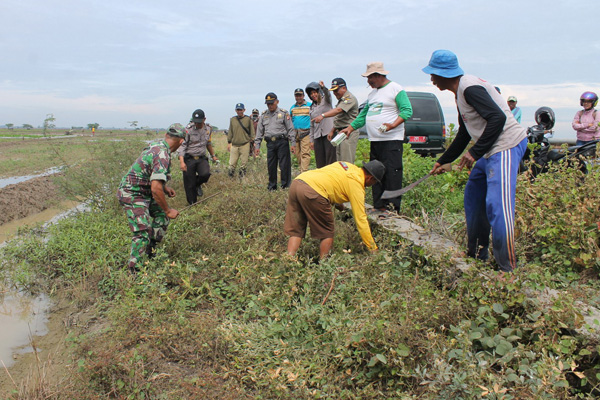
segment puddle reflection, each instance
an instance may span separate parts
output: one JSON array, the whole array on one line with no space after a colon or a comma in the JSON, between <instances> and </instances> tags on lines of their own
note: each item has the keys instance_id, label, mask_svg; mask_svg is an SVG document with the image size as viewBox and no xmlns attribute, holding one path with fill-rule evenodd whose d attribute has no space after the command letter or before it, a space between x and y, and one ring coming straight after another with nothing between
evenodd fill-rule
<instances>
[{"instance_id":1,"label":"puddle reflection","mask_svg":"<svg viewBox=\"0 0 600 400\"><path fill-rule=\"evenodd\" d=\"M53 167L40 174L32 175L27 175L14 177L4 178L0 179L0 189L5 187L9 185L21 183L29 180L35 178L52 175L60 172L63 167Z\"/></svg>"},{"instance_id":2,"label":"puddle reflection","mask_svg":"<svg viewBox=\"0 0 600 400\"><path fill-rule=\"evenodd\" d=\"M47 323L48 319L47 313L50 306L50 299L45 295L40 295L36 297L15 292L4 292L0 297L0 360L8 367L14 364L14 353L22 354L34 351L30 343L30 336L42 336L48 333Z\"/></svg>"}]
</instances>

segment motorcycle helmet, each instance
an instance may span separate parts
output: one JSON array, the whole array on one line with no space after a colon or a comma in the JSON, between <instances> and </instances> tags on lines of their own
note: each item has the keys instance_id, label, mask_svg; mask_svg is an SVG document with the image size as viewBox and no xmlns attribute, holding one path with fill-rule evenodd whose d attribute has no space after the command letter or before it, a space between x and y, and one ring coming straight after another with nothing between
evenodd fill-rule
<instances>
[{"instance_id":1,"label":"motorcycle helmet","mask_svg":"<svg viewBox=\"0 0 600 400\"><path fill-rule=\"evenodd\" d=\"M321 88L320 87L319 83L315 82L310 82L306 87L305 91L310 97L310 92L313 91L317 91Z\"/></svg>"},{"instance_id":2,"label":"motorcycle helmet","mask_svg":"<svg viewBox=\"0 0 600 400\"><path fill-rule=\"evenodd\" d=\"M583 106L583 100L592 101L592 107L596 107L596 106L598 102L598 96L593 92L589 92L589 91L583 93L580 98L580 105Z\"/></svg>"},{"instance_id":3,"label":"motorcycle helmet","mask_svg":"<svg viewBox=\"0 0 600 400\"><path fill-rule=\"evenodd\" d=\"M535 119L536 123L546 130L550 130L554 127L555 121L555 115L553 110L549 107L544 107L538 108L535 113Z\"/></svg>"}]
</instances>

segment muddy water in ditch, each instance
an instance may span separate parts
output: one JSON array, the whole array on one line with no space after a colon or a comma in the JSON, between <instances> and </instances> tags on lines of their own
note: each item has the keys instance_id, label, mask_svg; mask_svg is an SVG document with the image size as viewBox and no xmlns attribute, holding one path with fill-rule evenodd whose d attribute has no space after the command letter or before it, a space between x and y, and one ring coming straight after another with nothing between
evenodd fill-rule
<instances>
[{"instance_id":1,"label":"muddy water in ditch","mask_svg":"<svg viewBox=\"0 0 600 400\"><path fill-rule=\"evenodd\" d=\"M33 296L9 287L0 287L0 369L3 363L8 367L12 365L19 354L32 352L31 340L32 336L42 336L48 333L47 324L49 311L51 304L50 299L45 295ZM67 201L63 203L59 207L47 210L0 226L0 244L14 237L20 228L46 222L52 220L64 212L77 206L76 202Z\"/></svg>"},{"instance_id":2,"label":"muddy water in ditch","mask_svg":"<svg viewBox=\"0 0 600 400\"><path fill-rule=\"evenodd\" d=\"M40 174L19 176L4 178L0 178L0 188L7 187L5 186L22 183L35 178L40 177L53 175L59 173L62 169L62 167L53 167Z\"/></svg>"},{"instance_id":3,"label":"muddy water in ditch","mask_svg":"<svg viewBox=\"0 0 600 400\"><path fill-rule=\"evenodd\" d=\"M46 295L42 295L35 297L23 293L8 291L0 300L0 345L0 359L6 367L11 367L18 354L32 352L31 339L34 336L42 336L48 333L46 324L48 320L47 312L50 306L50 301Z\"/></svg>"},{"instance_id":4,"label":"muddy water in ditch","mask_svg":"<svg viewBox=\"0 0 600 400\"><path fill-rule=\"evenodd\" d=\"M34 214L24 218L12 221L0 226L0 243L4 242L12 238L17 234L19 229L28 226L33 226L40 223L44 223L65 212L65 210L70 210L75 208L79 203L72 201L65 201L55 208L50 208L36 214Z\"/></svg>"}]
</instances>

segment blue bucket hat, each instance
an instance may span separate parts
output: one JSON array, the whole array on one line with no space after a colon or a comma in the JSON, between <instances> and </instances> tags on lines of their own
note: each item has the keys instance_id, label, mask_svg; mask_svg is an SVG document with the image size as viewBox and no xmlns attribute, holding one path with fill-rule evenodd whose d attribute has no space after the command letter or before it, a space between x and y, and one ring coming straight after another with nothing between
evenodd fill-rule
<instances>
[{"instance_id":1,"label":"blue bucket hat","mask_svg":"<svg viewBox=\"0 0 600 400\"><path fill-rule=\"evenodd\" d=\"M421 70L428 74L432 74L447 78L453 78L464 74L464 71L459 67L457 56L452 52L448 50L435 50L432 55L428 65Z\"/></svg>"}]
</instances>

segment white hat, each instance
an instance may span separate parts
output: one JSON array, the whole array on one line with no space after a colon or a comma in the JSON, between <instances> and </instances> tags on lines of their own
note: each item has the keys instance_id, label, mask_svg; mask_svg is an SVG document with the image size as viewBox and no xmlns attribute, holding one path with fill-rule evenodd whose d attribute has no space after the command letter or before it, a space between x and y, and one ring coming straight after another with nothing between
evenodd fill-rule
<instances>
[{"instance_id":1,"label":"white hat","mask_svg":"<svg viewBox=\"0 0 600 400\"><path fill-rule=\"evenodd\" d=\"M367 70L365 73L361 74L363 77L367 77L371 75L372 74L377 73L381 75L385 75L389 74L389 71L384 70L384 67L382 62L372 62L368 64L367 65Z\"/></svg>"}]
</instances>

